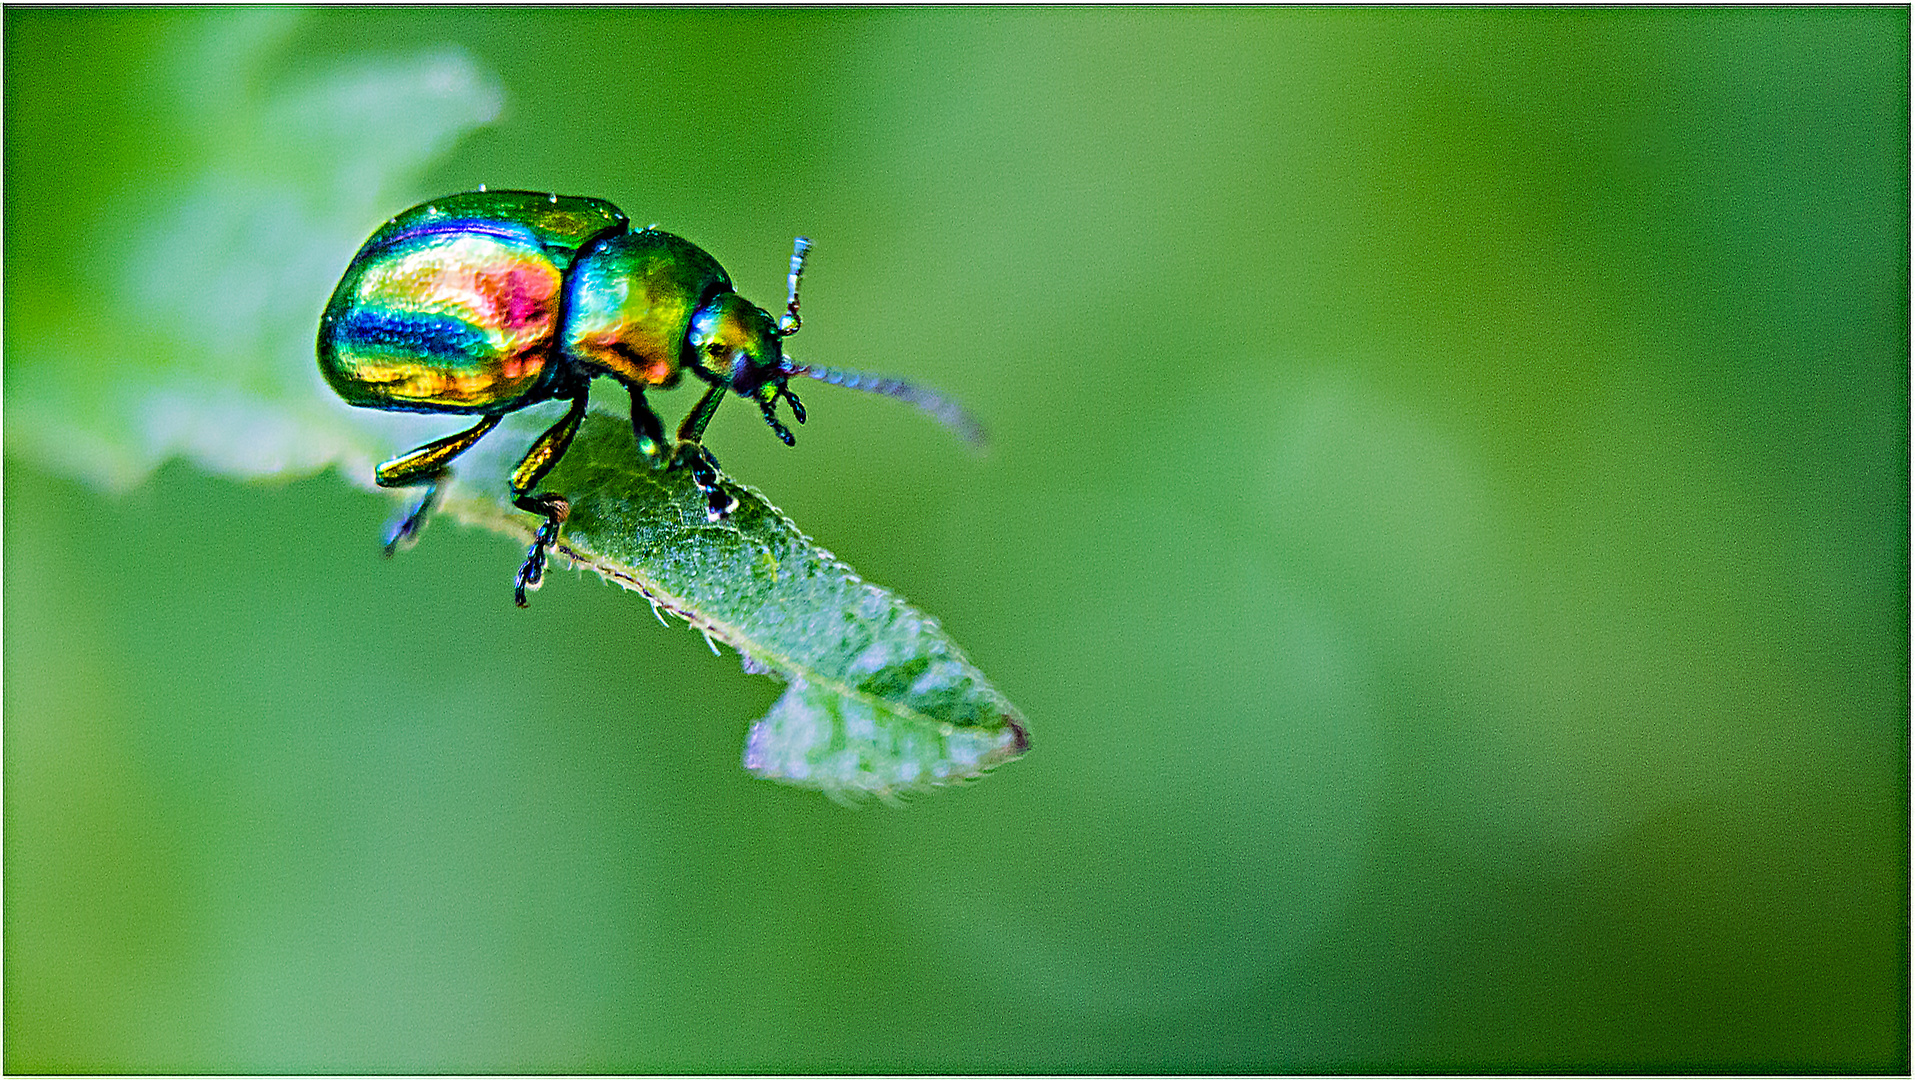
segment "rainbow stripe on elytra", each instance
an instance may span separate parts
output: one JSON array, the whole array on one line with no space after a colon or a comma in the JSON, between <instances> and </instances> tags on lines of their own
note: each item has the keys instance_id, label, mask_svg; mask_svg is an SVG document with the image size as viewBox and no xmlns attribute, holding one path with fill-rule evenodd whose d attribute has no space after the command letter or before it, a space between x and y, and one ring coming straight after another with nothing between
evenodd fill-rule
<instances>
[{"instance_id":1,"label":"rainbow stripe on elytra","mask_svg":"<svg viewBox=\"0 0 1915 1080\"><path fill-rule=\"evenodd\" d=\"M347 304L333 325L334 361L345 385L377 390L379 404L435 411L465 411L518 401L534 393L545 375L564 276L528 229L502 230L493 222L485 231L426 228L390 238L378 260L368 260L346 294Z\"/></svg>"},{"instance_id":2,"label":"rainbow stripe on elytra","mask_svg":"<svg viewBox=\"0 0 1915 1080\"><path fill-rule=\"evenodd\" d=\"M599 236L623 233L629 227L624 215L603 200L509 192L455 196L419 206L393 218L369 240L335 292L320 325L321 369L332 386L351 404L399 411L502 413L544 398L554 373L554 350L567 272L580 249Z\"/></svg>"}]
</instances>

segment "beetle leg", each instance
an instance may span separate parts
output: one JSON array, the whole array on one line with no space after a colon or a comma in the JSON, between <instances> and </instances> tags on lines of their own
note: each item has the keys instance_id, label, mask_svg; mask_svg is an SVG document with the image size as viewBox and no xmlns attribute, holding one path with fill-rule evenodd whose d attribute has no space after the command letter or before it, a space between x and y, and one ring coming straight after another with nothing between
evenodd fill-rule
<instances>
[{"instance_id":1,"label":"beetle leg","mask_svg":"<svg viewBox=\"0 0 1915 1080\"><path fill-rule=\"evenodd\" d=\"M680 443L698 443L725 392L724 385L712 385L680 425L677 436Z\"/></svg>"},{"instance_id":2,"label":"beetle leg","mask_svg":"<svg viewBox=\"0 0 1915 1080\"><path fill-rule=\"evenodd\" d=\"M516 605L522 608L528 606L527 590L541 587L548 548L556 543L560 526L569 515L570 508L569 501L557 494L544 494L538 496L517 498L514 503L526 511L545 515L515 580L514 598Z\"/></svg>"},{"instance_id":3,"label":"beetle leg","mask_svg":"<svg viewBox=\"0 0 1915 1080\"><path fill-rule=\"evenodd\" d=\"M426 490L420 500L389 528L384 549L387 556L416 539L426 517L436 502L438 484L447 474L450 461L471 447L500 422L500 416L485 416L470 429L435 441L379 465L375 471L375 482L383 487L396 488L424 486Z\"/></svg>"},{"instance_id":4,"label":"beetle leg","mask_svg":"<svg viewBox=\"0 0 1915 1080\"><path fill-rule=\"evenodd\" d=\"M418 534L422 529L426 518L437 502L438 486L436 481L427 483L423 494L404 514L388 526L383 550L388 559L402 548L409 548L417 539Z\"/></svg>"},{"instance_id":5,"label":"beetle leg","mask_svg":"<svg viewBox=\"0 0 1915 1080\"><path fill-rule=\"evenodd\" d=\"M383 487L408 487L432 482L442 476L451 460L468 449L500 422L501 416L490 415L484 417L473 427L463 432L434 441L378 466L375 472L376 482Z\"/></svg>"},{"instance_id":6,"label":"beetle leg","mask_svg":"<svg viewBox=\"0 0 1915 1080\"><path fill-rule=\"evenodd\" d=\"M739 506L736 497L719 486L720 469L716 459L700 442L680 441L677 446L673 460L674 466L682 465L689 468L694 485L706 496L708 522L718 522L726 517Z\"/></svg>"},{"instance_id":7,"label":"beetle leg","mask_svg":"<svg viewBox=\"0 0 1915 1080\"><path fill-rule=\"evenodd\" d=\"M638 449L642 458L654 468L665 468L671 463L661 420L645 400L643 389L636 386L629 387L632 401L631 418Z\"/></svg>"},{"instance_id":8,"label":"beetle leg","mask_svg":"<svg viewBox=\"0 0 1915 1080\"><path fill-rule=\"evenodd\" d=\"M588 397L582 392L573 397L571 406L563 417L536 440L515 469L511 478L512 491L515 497L522 497L536 486L564 454L578 431L586 412Z\"/></svg>"},{"instance_id":9,"label":"beetle leg","mask_svg":"<svg viewBox=\"0 0 1915 1080\"><path fill-rule=\"evenodd\" d=\"M737 499L718 486L719 468L715 458L699 441L725 391L724 385L712 385L680 425L671 465L689 467L694 485L706 496L708 521L716 522L728 516L738 505Z\"/></svg>"},{"instance_id":10,"label":"beetle leg","mask_svg":"<svg viewBox=\"0 0 1915 1080\"><path fill-rule=\"evenodd\" d=\"M542 584L547 549L557 542L559 527L569 515L570 504L563 496L551 493L529 494L564 454L575 436L585 415L588 397L582 390L574 396L572 405L563 417L536 440L512 474L511 482L515 505L521 509L544 517L515 581L514 602L521 607L527 606L526 591Z\"/></svg>"}]
</instances>

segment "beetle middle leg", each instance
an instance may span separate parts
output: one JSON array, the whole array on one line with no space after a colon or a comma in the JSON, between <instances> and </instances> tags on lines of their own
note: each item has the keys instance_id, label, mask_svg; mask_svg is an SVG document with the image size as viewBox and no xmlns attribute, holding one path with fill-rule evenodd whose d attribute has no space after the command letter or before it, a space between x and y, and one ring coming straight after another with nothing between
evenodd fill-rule
<instances>
[{"instance_id":1,"label":"beetle middle leg","mask_svg":"<svg viewBox=\"0 0 1915 1080\"><path fill-rule=\"evenodd\" d=\"M432 442L382 464L375 471L375 482L383 487L398 488L423 486L425 490L418 502L389 528L384 549L387 556L415 539L436 502L439 483L446 477L450 462L471 447L500 422L500 415L485 416L470 429Z\"/></svg>"},{"instance_id":2,"label":"beetle middle leg","mask_svg":"<svg viewBox=\"0 0 1915 1080\"><path fill-rule=\"evenodd\" d=\"M722 385L712 385L680 426L670 465L689 467L693 484L706 496L708 521L716 522L726 517L739 506L737 498L719 486L719 466L714 456L701 444L701 435L726 390Z\"/></svg>"},{"instance_id":3,"label":"beetle middle leg","mask_svg":"<svg viewBox=\"0 0 1915 1080\"><path fill-rule=\"evenodd\" d=\"M571 407L563 417L536 440L512 474L511 487L515 505L521 509L544 517L515 580L514 600L519 607L527 606L527 590L541 586L548 548L556 543L560 527L569 515L570 504L563 496L551 493L529 494L565 453L582 423L588 402L588 394L581 388L573 395Z\"/></svg>"},{"instance_id":4,"label":"beetle middle leg","mask_svg":"<svg viewBox=\"0 0 1915 1080\"><path fill-rule=\"evenodd\" d=\"M628 387L631 398L631 419L640 456L655 469L668 467L671 463L671 452L667 444L662 422L646 401L642 387L634 385Z\"/></svg>"}]
</instances>

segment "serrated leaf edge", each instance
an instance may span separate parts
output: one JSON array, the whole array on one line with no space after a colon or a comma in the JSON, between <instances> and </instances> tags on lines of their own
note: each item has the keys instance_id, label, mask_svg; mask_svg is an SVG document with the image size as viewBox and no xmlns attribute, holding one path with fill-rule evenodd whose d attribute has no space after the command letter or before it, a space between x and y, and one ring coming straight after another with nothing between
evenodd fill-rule
<instances>
[{"instance_id":1,"label":"serrated leaf edge","mask_svg":"<svg viewBox=\"0 0 1915 1080\"><path fill-rule=\"evenodd\" d=\"M642 595L656 612L662 608L710 638L716 637L742 656L771 670L788 683L795 676L845 698L862 702L948 736L962 726L925 714L921 710L856 690L836 679L820 676L781 654L741 644L744 635L736 627L697 613L685 598L677 597L624 563L576 548L562 535L552 549L575 567L590 570L609 582ZM497 502L477 493L450 494L441 506L458 521L503 532L529 544L535 530L530 516L509 515ZM722 481L757 500L764 510L793 532L821 561L842 572L848 581L873 594L902 604L906 601L889 590L869 582L829 550L818 544L781 510L756 489L725 476ZM973 777L1024 754L1029 748L1028 731L1008 701L998 715L1014 736L1007 751L982 759ZM976 670L966 653L946 636L955 659ZM941 625L934 617L920 612L919 616L941 633ZM617 471L618 465L599 466Z\"/></svg>"}]
</instances>

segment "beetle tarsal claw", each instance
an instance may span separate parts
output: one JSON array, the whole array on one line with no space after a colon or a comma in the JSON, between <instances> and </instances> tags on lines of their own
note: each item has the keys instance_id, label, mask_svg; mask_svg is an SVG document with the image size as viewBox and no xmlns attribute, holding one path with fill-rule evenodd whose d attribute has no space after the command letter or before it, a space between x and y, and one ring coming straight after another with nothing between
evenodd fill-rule
<instances>
[{"instance_id":1,"label":"beetle tarsal claw","mask_svg":"<svg viewBox=\"0 0 1915 1080\"><path fill-rule=\"evenodd\" d=\"M726 519L739 505L737 498L719 489L714 489L707 494L707 518L709 523L716 523Z\"/></svg>"},{"instance_id":2,"label":"beetle tarsal claw","mask_svg":"<svg viewBox=\"0 0 1915 1080\"><path fill-rule=\"evenodd\" d=\"M708 521L714 523L728 517L739 505L737 498L719 486L720 474L716 458L701 444L688 439L680 442L673 456L673 464L689 468L694 487L706 497Z\"/></svg>"}]
</instances>

